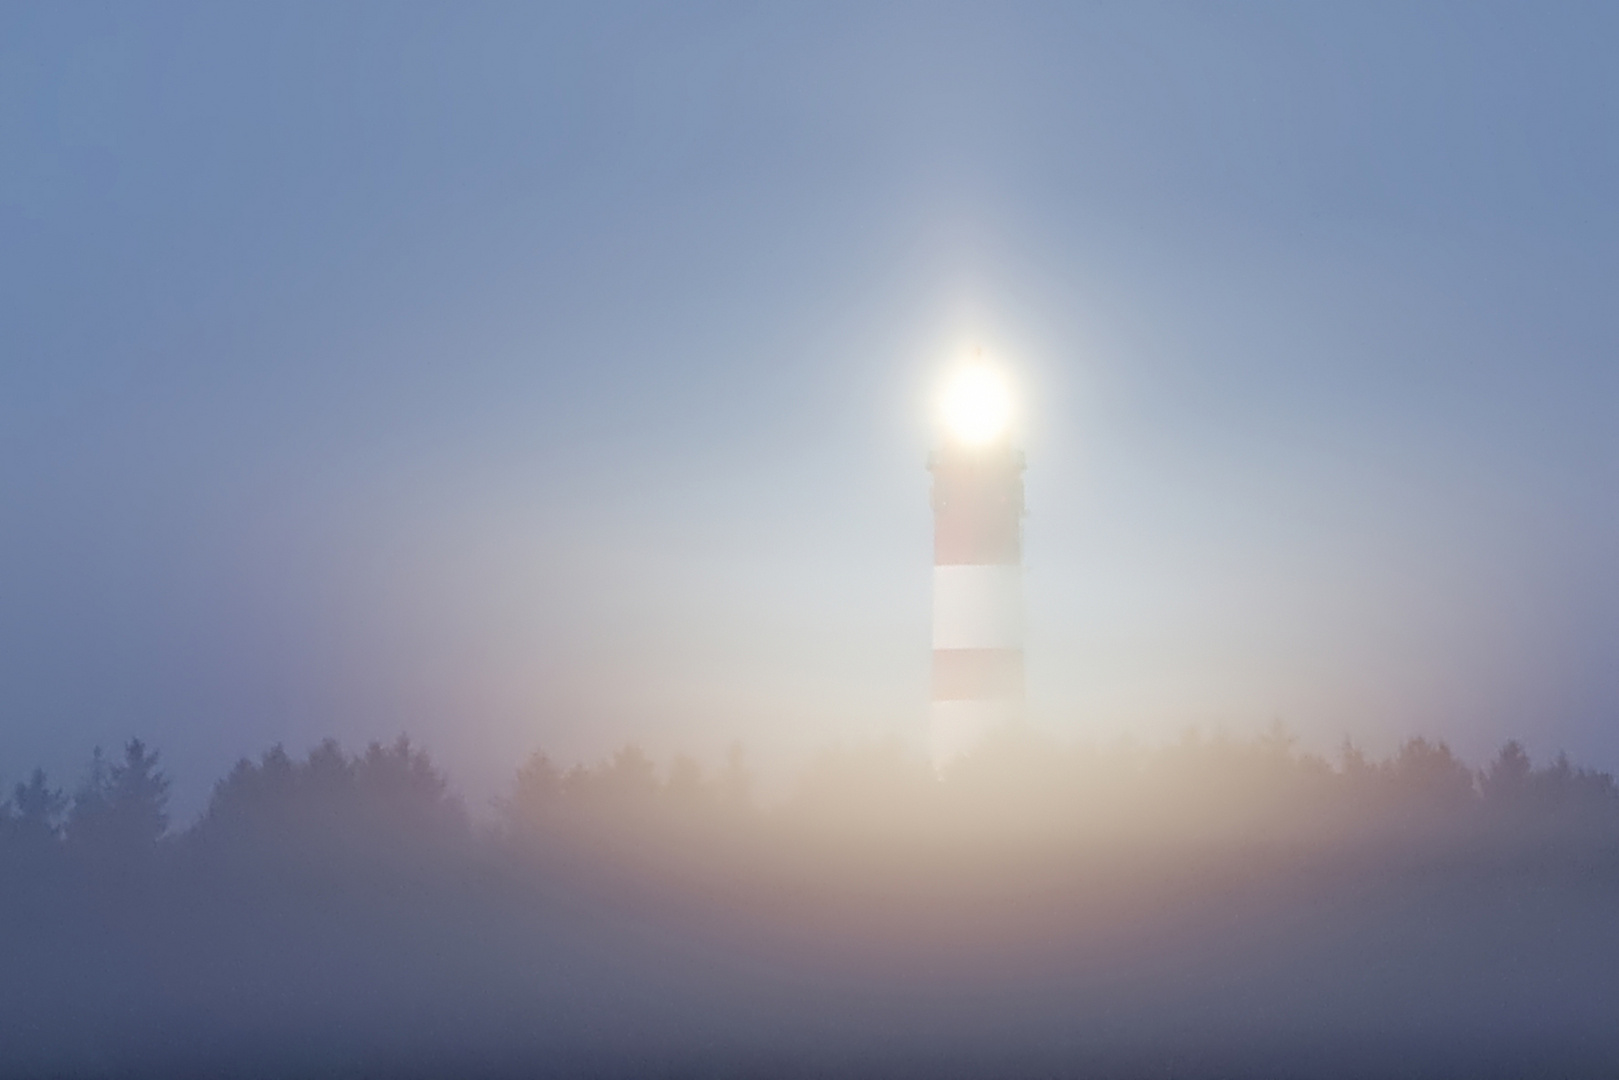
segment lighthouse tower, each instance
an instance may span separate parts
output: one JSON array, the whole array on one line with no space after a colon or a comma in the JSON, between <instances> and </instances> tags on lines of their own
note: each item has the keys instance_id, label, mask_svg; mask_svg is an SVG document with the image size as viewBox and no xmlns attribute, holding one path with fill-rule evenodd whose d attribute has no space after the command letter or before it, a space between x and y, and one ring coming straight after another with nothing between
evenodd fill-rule
<instances>
[{"instance_id":1,"label":"lighthouse tower","mask_svg":"<svg viewBox=\"0 0 1619 1080\"><path fill-rule=\"evenodd\" d=\"M1022 519L1024 511L1024 455L1010 444L1011 399L1004 379L993 369L977 365L960 371L947 387L943 402L944 434L940 447L929 457L934 517L933 658L928 752L937 768L970 751L990 732L1021 719L1024 695L1022 564Z\"/></svg>"}]
</instances>

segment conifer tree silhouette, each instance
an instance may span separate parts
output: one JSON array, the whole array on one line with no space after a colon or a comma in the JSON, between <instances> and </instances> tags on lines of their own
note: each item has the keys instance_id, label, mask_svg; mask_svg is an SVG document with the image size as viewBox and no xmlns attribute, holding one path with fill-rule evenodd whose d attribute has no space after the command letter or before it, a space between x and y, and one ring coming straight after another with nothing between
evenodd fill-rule
<instances>
[{"instance_id":1,"label":"conifer tree silhouette","mask_svg":"<svg viewBox=\"0 0 1619 1080\"><path fill-rule=\"evenodd\" d=\"M1490 764L1480 775L1480 789L1485 802L1497 806L1507 806L1522 802L1528 794L1532 771L1532 762L1521 743L1512 739L1504 745Z\"/></svg>"},{"instance_id":2,"label":"conifer tree silhouette","mask_svg":"<svg viewBox=\"0 0 1619 1080\"><path fill-rule=\"evenodd\" d=\"M44 769L35 768L27 781L16 784L10 806L12 811L7 823L9 835L20 845L33 850L54 844L60 837L61 819L69 801L61 790L50 788Z\"/></svg>"},{"instance_id":3,"label":"conifer tree silhouette","mask_svg":"<svg viewBox=\"0 0 1619 1080\"><path fill-rule=\"evenodd\" d=\"M152 849L168 830L167 804L169 780L157 767L158 755L138 739L131 739L125 746L122 759L110 766L99 747L95 750L87 779L74 796L66 825L67 840L76 848L106 855L139 853Z\"/></svg>"}]
</instances>

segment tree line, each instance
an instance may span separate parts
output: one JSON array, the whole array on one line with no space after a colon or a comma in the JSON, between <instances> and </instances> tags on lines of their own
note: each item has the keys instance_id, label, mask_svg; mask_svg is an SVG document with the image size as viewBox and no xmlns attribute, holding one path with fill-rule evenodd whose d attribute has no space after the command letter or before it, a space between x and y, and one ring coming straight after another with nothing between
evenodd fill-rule
<instances>
[{"instance_id":1,"label":"tree line","mask_svg":"<svg viewBox=\"0 0 1619 1080\"><path fill-rule=\"evenodd\" d=\"M1537 765L1518 741L1509 741L1483 768L1470 768L1442 741L1412 737L1386 758L1373 759L1346 740L1335 762L1305 752L1279 727L1254 737L1204 736L1196 732L1159 747L1069 745L1026 729L1009 729L940 774L892 742L830 750L811 761L781 798L761 801L740 746L713 770L684 755L663 769L633 743L594 765L562 766L540 751L521 765L490 821L470 812L426 751L404 736L351 753L329 738L297 758L278 744L254 759L242 758L215 786L199 819L174 830L168 807L170 783L157 752L137 737L111 757L96 749L78 786L68 791L36 767L0 801L0 845L13 857L69 856L117 864L172 848L291 845L306 853L357 844L474 845L577 834L587 842L609 831L670 835L670 830L787 828L856 831L873 838L911 831L1033 831L1062 836L1208 833L1221 830L1232 839L1290 834L1533 835L1619 841L1619 787L1610 773L1576 766L1563 754Z\"/></svg>"}]
</instances>

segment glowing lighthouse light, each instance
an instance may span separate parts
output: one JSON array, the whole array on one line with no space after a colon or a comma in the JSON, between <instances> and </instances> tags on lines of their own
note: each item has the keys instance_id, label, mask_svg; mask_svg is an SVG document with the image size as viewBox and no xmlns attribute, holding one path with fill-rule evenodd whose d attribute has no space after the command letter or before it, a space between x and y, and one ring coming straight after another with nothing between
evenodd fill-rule
<instances>
[{"instance_id":1,"label":"glowing lighthouse light","mask_svg":"<svg viewBox=\"0 0 1619 1080\"><path fill-rule=\"evenodd\" d=\"M973 750L993 730L1021 720L1024 692L1022 570L1021 562L1024 456L1011 445L1012 395L1007 379L994 368L979 364L959 370L947 382L940 402L945 431L940 447L930 457L934 519L933 667L928 746L938 768Z\"/></svg>"},{"instance_id":2,"label":"glowing lighthouse light","mask_svg":"<svg viewBox=\"0 0 1619 1080\"><path fill-rule=\"evenodd\" d=\"M946 384L941 400L941 411L948 432L955 439L969 445L986 445L1008 432L1012 411L1012 396L1007 380L999 371L982 364L975 364L958 371Z\"/></svg>"}]
</instances>

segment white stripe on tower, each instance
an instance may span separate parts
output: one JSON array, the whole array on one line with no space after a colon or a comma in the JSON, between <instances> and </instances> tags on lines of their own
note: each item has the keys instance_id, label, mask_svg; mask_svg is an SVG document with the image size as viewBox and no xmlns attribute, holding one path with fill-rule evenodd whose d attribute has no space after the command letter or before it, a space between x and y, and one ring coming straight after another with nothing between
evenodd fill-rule
<instances>
[{"instance_id":1,"label":"white stripe on tower","mask_svg":"<svg viewBox=\"0 0 1619 1080\"><path fill-rule=\"evenodd\" d=\"M933 640L933 686L929 736L930 755L938 767L971 751L992 731L1020 718L1024 693L1021 522L1023 510L1023 456L1001 443L987 447L948 446L929 461L934 478L935 544Z\"/></svg>"},{"instance_id":2,"label":"white stripe on tower","mask_svg":"<svg viewBox=\"0 0 1619 1080\"><path fill-rule=\"evenodd\" d=\"M936 564L934 572L933 648L937 650L977 649L1021 649L1023 620L1021 586L1022 567L1015 564Z\"/></svg>"}]
</instances>

